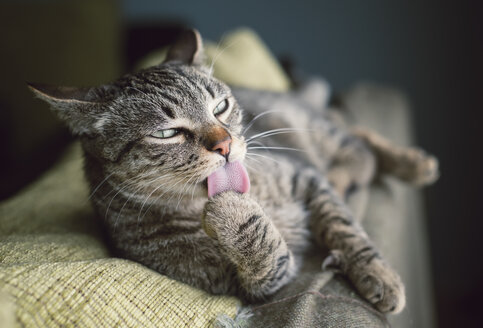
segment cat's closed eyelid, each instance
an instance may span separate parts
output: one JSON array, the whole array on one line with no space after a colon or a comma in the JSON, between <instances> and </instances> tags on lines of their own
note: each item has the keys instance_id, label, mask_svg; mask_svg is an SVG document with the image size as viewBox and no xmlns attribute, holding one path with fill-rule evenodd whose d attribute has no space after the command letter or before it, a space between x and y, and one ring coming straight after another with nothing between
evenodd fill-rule
<instances>
[{"instance_id":1,"label":"cat's closed eyelid","mask_svg":"<svg viewBox=\"0 0 483 328\"><path fill-rule=\"evenodd\" d=\"M216 117L217 116L222 114L229 109L230 105L229 101L226 99L222 99L215 107L213 111L213 113Z\"/></svg>"},{"instance_id":2,"label":"cat's closed eyelid","mask_svg":"<svg viewBox=\"0 0 483 328\"><path fill-rule=\"evenodd\" d=\"M227 119L231 115L234 105L233 99L229 99L232 97L226 97L228 98L223 98L217 101L212 111L213 114L216 118L218 120L222 123L225 124Z\"/></svg>"},{"instance_id":3,"label":"cat's closed eyelid","mask_svg":"<svg viewBox=\"0 0 483 328\"><path fill-rule=\"evenodd\" d=\"M161 138L153 136L151 134L144 137L144 140L149 143L164 144L173 144L178 143L180 144L186 141L186 137L184 132L181 129L178 133L171 137L165 138Z\"/></svg>"},{"instance_id":4,"label":"cat's closed eyelid","mask_svg":"<svg viewBox=\"0 0 483 328\"><path fill-rule=\"evenodd\" d=\"M179 131L186 131L192 128L193 127L193 123L192 119L188 118L180 117L178 118L162 122L154 126L150 126L149 129L153 131L150 132L154 132L158 130L169 129L175 129Z\"/></svg>"}]
</instances>

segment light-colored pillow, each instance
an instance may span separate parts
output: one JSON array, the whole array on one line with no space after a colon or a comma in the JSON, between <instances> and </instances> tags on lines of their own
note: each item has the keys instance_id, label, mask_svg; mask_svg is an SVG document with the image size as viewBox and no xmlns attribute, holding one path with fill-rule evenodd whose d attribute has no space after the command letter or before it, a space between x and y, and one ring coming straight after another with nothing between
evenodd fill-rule
<instances>
[{"instance_id":1,"label":"light-colored pillow","mask_svg":"<svg viewBox=\"0 0 483 328\"><path fill-rule=\"evenodd\" d=\"M279 64L274 56L255 32L248 28L240 28L232 32L226 33L219 43L215 43L204 40L204 48L206 56L206 65L213 68L214 76L233 86L244 87L265 90L284 92L290 90L290 81ZM145 68L156 65L163 61L167 53L167 49L161 49L152 53L140 62L139 68Z\"/></svg>"}]
</instances>

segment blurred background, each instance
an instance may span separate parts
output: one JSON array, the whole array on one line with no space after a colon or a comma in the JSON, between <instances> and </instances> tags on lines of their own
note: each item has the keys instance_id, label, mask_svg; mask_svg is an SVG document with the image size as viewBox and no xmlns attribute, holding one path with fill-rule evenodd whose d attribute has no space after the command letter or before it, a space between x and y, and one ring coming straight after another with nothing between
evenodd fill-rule
<instances>
[{"instance_id":1,"label":"blurred background","mask_svg":"<svg viewBox=\"0 0 483 328\"><path fill-rule=\"evenodd\" d=\"M194 1L168 1L150 0L16 1L0 0L0 141L1 145L0 178L0 199L8 198L27 185L54 163L64 148L72 140L44 104L34 99L25 86L25 80L68 85L91 85L109 81L132 69L142 56L173 41L184 26L196 27L206 39L219 40L226 31L242 26L254 29L279 59L294 71L326 77L336 92L343 91L360 81L369 81L401 89L410 100L417 143L440 158L442 176L438 182L424 191L427 219L428 242L431 254L432 286L435 303L435 316L438 327L481 327L478 311L482 305L483 283L483 217L481 213L482 167L481 145L483 132L479 119L482 108L483 39L482 8L477 1L386 1L382 0L348 1L309 0L301 1L226 1L216 0Z\"/></svg>"}]
</instances>

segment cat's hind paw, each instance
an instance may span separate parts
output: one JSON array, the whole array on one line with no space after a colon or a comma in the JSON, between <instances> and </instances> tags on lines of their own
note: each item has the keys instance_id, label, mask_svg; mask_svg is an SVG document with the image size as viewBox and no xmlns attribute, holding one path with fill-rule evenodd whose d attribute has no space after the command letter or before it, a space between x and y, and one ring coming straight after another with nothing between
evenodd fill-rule
<instances>
[{"instance_id":1,"label":"cat's hind paw","mask_svg":"<svg viewBox=\"0 0 483 328\"><path fill-rule=\"evenodd\" d=\"M433 156L418 148L405 148L397 154L391 161L392 164L387 169L393 174L402 180L417 186L421 186L428 185L436 181L439 177L439 164L437 159Z\"/></svg>"},{"instance_id":2,"label":"cat's hind paw","mask_svg":"<svg viewBox=\"0 0 483 328\"><path fill-rule=\"evenodd\" d=\"M419 186L431 184L437 180L439 176L439 165L438 161L434 156L430 155L419 149L413 148L408 150L407 157L410 163L408 167L407 177L409 182Z\"/></svg>"}]
</instances>

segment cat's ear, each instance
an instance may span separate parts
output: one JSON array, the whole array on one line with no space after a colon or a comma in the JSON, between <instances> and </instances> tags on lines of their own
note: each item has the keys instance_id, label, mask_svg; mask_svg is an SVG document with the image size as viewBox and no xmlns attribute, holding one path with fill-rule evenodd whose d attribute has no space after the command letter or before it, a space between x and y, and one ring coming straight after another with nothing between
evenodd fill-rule
<instances>
[{"instance_id":1,"label":"cat's ear","mask_svg":"<svg viewBox=\"0 0 483 328\"><path fill-rule=\"evenodd\" d=\"M94 88L60 87L42 84L32 83L26 83L35 94L39 98L50 104L60 119L64 121L75 135L92 135L100 131L99 115L103 108L102 104L97 100L98 96Z\"/></svg>"},{"instance_id":2,"label":"cat's ear","mask_svg":"<svg viewBox=\"0 0 483 328\"><path fill-rule=\"evenodd\" d=\"M203 47L201 36L199 32L195 29L191 29L183 32L177 40L171 47L168 52L165 62L178 61L190 65L202 65L204 60Z\"/></svg>"}]
</instances>

